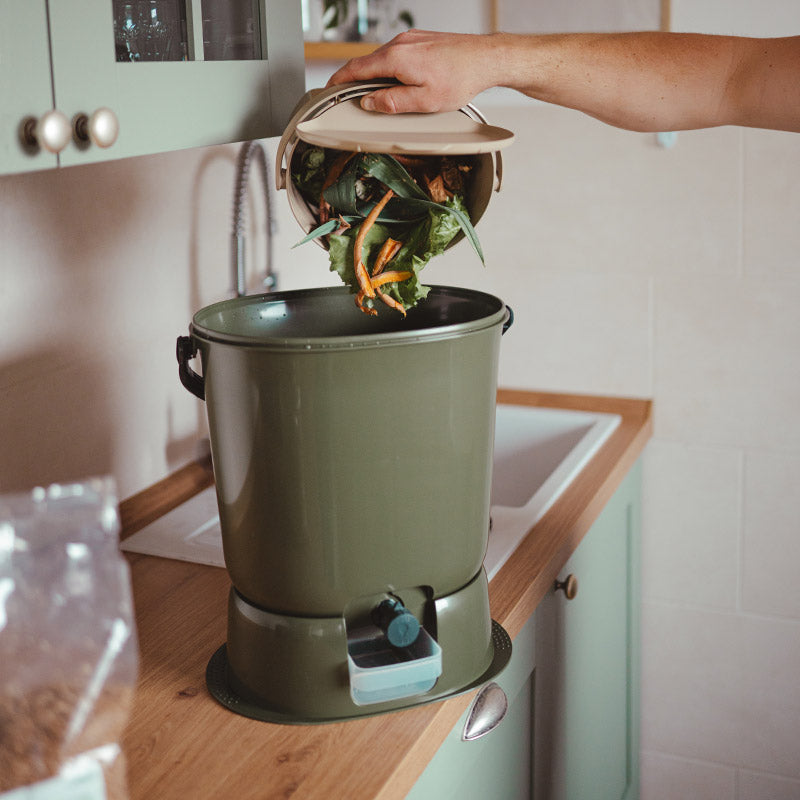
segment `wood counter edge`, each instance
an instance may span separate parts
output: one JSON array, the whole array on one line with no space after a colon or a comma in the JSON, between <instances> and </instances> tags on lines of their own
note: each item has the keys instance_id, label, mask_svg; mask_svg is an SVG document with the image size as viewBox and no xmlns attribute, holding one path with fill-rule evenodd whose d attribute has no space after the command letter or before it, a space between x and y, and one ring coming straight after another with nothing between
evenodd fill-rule
<instances>
[{"instance_id":1,"label":"wood counter edge","mask_svg":"<svg viewBox=\"0 0 800 800\"><path fill-rule=\"evenodd\" d=\"M638 458L652 433L652 403L648 400L589 395L562 394L501 388L498 392L498 403L619 414L622 419L619 425L583 470L579 479L571 484L545 515L530 531L490 584L490 600L493 617L514 639L552 584L558 573ZM365 781L359 781L361 790L351 800L398 800L404 798L472 699L474 691L455 698L372 719L378 721L369 729L385 742L383 768ZM126 538L214 483L210 459L204 459L188 465L150 487L120 503L121 539ZM331 796L324 775L316 780L307 775L301 795L306 798Z\"/></svg>"},{"instance_id":2,"label":"wood counter edge","mask_svg":"<svg viewBox=\"0 0 800 800\"><path fill-rule=\"evenodd\" d=\"M120 539L124 540L135 533L213 484L213 472L210 455L202 459L192 462L170 474L155 484L120 502L119 506L121 529Z\"/></svg>"}]
</instances>

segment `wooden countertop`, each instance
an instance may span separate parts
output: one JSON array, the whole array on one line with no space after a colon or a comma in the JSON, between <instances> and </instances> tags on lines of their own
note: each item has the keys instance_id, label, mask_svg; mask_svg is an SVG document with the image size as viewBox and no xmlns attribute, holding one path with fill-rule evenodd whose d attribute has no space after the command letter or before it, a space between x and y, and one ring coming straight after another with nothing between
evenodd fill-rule
<instances>
[{"instance_id":1,"label":"wooden countertop","mask_svg":"<svg viewBox=\"0 0 800 800\"><path fill-rule=\"evenodd\" d=\"M310 726L282 726L256 721L234 714L216 702L206 690L204 676L209 657L225 639L229 577L224 569L141 555L126 554L131 567L141 657L140 674L132 715L123 740L132 800L235 797L239 800L265 800L269 798L383 800L404 798L473 697L473 692L449 700L381 716L333 724ZM526 537L489 585L492 615L514 638L550 587L562 567L642 451L652 431L651 402L646 400L499 390L498 402L621 414L622 422L588 465ZM213 478L209 462L193 464L120 505L124 538L211 484Z\"/></svg>"}]
</instances>

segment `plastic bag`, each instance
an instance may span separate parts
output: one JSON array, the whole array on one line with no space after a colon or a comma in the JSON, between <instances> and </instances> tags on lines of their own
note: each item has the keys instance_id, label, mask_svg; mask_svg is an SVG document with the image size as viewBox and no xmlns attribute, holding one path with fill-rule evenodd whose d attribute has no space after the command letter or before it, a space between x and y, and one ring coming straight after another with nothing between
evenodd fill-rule
<instances>
[{"instance_id":1,"label":"plastic bag","mask_svg":"<svg viewBox=\"0 0 800 800\"><path fill-rule=\"evenodd\" d=\"M130 710L139 665L128 566L119 551L119 520L113 480L97 479L81 483L38 488L29 494L0 497L0 791L2 800L39 797L124 800L128 797L120 741Z\"/></svg>"}]
</instances>

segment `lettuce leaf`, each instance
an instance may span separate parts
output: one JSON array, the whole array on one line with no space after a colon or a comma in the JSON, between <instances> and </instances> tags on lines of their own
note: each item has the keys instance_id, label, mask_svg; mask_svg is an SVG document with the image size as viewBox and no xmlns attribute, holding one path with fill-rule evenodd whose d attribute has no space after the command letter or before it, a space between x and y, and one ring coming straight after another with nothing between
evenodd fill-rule
<instances>
[{"instance_id":1,"label":"lettuce leaf","mask_svg":"<svg viewBox=\"0 0 800 800\"><path fill-rule=\"evenodd\" d=\"M443 203L432 201L397 159L385 154L361 153L351 160L335 183L325 189L324 196L337 215L342 214L352 227L341 234L332 234L339 226L337 221L331 220L308 233L297 245L328 234L330 267L355 294L358 290L353 264L355 240L361 223L376 203L362 198L370 195L370 183L377 183L371 193L378 196L388 187L395 193L366 235L362 250L362 259L369 270L383 243L391 236L404 244L386 269L412 272L412 277L401 283L386 284L381 289L409 309L428 294L429 288L421 284L420 273L432 258L442 254L459 231L463 232L482 262L485 258L461 196L456 196ZM301 191L321 185L320 175L326 172L331 162L328 151L313 148L305 153L301 162L303 175L292 176ZM372 299L366 299L364 304L370 307L376 305Z\"/></svg>"},{"instance_id":2,"label":"lettuce leaf","mask_svg":"<svg viewBox=\"0 0 800 800\"><path fill-rule=\"evenodd\" d=\"M367 266L372 263L386 239L391 237L405 242L386 270L411 271L413 276L400 283L391 283L383 286L382 290L409 309L427 296L430 288L422 284L420 273L432 258L442 254L461 227L452 209L463 211L463 202L456 197L447 202L448 210L437 206L446 204L433 204L423 221L401 231L394 225L377 222L367 231L362 248L362 259ZM343 283L350 286L353 293L358 291L354 270L354 246L358 228L354 227L342 234L329 236L329 252L331 271L338 273ZM374 306L374 301L368 298L364 303L370 307Z\"/></svg>"}]
</instances>

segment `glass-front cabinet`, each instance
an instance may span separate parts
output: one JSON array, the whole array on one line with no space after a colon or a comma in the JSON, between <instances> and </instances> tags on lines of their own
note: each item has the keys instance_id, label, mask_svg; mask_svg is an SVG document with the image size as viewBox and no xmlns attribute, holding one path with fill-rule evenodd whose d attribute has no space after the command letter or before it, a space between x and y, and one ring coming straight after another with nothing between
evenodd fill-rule
<instances>
[{"instance_id":1,"label":"glass-front cabinet","mask_svg":"<svg viewBox=\"0 0 800 800\"><path fill-rule=\"evenodd\" d=\"M0 173L27 171L282 134L292 108L304 92L304 62L300 3L291 0L52 0L0 0L3 24L0 33Z\"/></svg>"}]
</instances>

